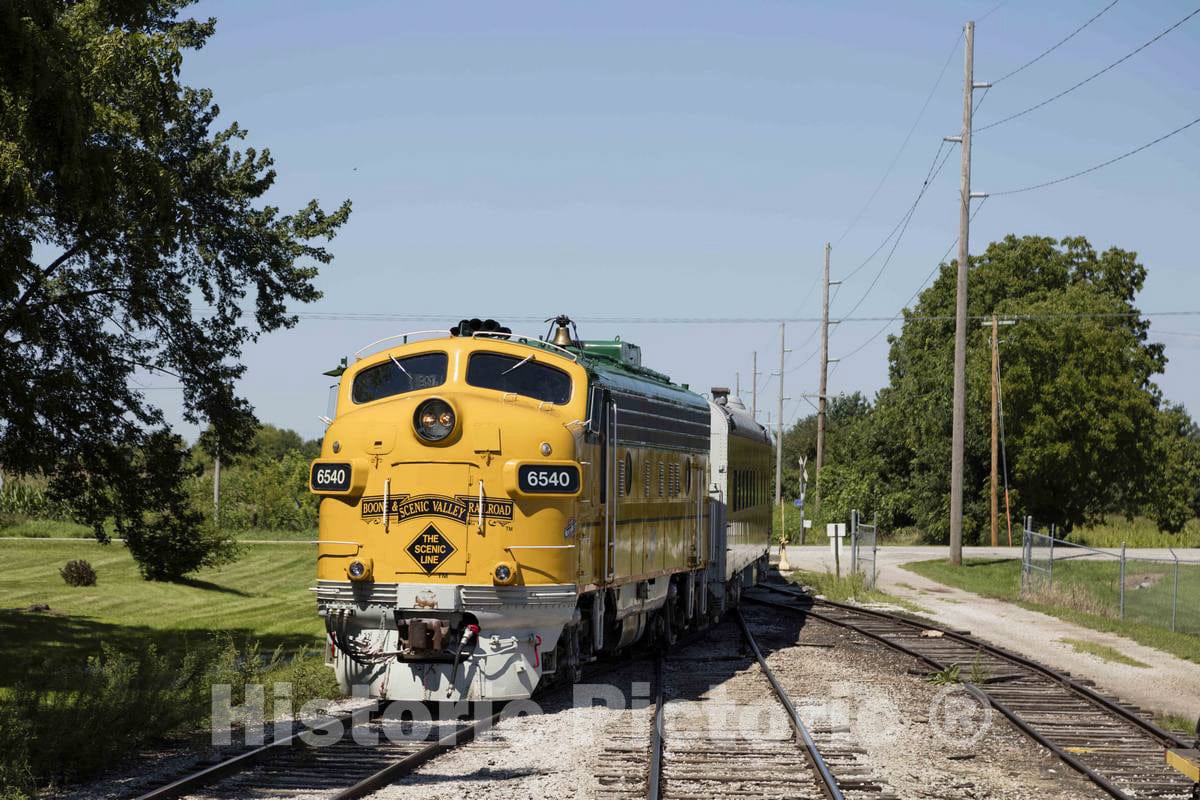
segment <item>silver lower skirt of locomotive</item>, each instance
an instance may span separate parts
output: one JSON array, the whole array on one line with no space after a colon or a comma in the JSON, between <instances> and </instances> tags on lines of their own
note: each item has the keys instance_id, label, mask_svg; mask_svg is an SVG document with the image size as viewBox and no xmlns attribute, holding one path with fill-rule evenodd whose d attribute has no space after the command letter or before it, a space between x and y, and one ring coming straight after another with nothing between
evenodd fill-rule
<instances>
[{"instance_id":1,"label":"silver lower skirt of locomotive","mask_svg":"<svg viewBox=\"0 0 1200 800\"><path fill-rule=\"evenodd\" d=\"M349 694L358 686L358 692L385 699L424 701L498 701L528 698L544 676L556 672L558 639L566 626L578 624L577 589L571 584L522 587L365 583L320 580L316 588L318 611L332 630L340 631L356 658L336 646L329 649L340 689ZM477 624L479 632L463 645L462 638L468 624Z\"/></svg>"}]
</instances>

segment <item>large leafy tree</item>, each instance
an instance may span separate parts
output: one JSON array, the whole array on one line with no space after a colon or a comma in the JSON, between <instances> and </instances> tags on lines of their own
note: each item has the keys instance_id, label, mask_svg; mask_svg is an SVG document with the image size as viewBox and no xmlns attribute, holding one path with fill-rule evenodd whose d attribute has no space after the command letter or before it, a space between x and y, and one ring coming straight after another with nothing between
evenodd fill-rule
<instances>
[{"instance_id":1,"label":"large leafy tree","mask_svg":"<svg viewBox=\"0 0 1200 800\"><path fill-rule=\"evenodd\" d=\"M824 458L827 464L856 462L869 455L864 449L865 444L861 430L871 411L870 401L860 392L829 397L826 413L826 444ZM784 494L790 498L799 494L799 457L808 457L809 481L815 480L815 462L817 431L817 416L810 413L785 432L783 440ZM816 487L810 483L807 494L810 498L814 496Z\"/></svg>"},{"instance_id":2,"label":"large leafy tree","mask_svg":"<svg viewBox=\"0 0 1200 800\"><path fill-rule=\"evenodd\" d=\"M221 127L211 92L180 83L183 52L201 47L214 32L215 20L190 20L180 14L190 0L13 0L0 5L0 362L0 462L8 472L47 472L55 492L103 537L106 519L125 537L148 578L174 578L219 558L223 550L206 541L179 485L189 469L180 440L168 431L161 413L136 387L141 376L170 375L182 383L185 415L192 423L211 422L220 451L235 454L249 444L255 425L252 408L234 392L243 345L265 332L295 324L287 305L319 298L312 279L331 256L323 245L348 218L349 203L327 214L315 200L291 214L263 202L276 177L270 153L242 145L245 133L235 122Z\"/></svg>"},{"instance_id":3,"label":"large leafy tree","mask_svg":"<svg viewBox=\"0 0 1200 800\"><path fill-rule=\"evenodd\" d=\"M967 540L978 540L987 525L990 460L990 333L979 321L993 313L1019 320L1003 330L1004 407L1010 468L1018 507L1038 520L1070 528L1117 509L1129 513L1144 507L1158 472L1155 457L1161 398L1152 377L1166 366L1162 347L1147 340L1149 325L1133 305L1147 273L1134 254L1114 247L1099 255L1084 238L1007 237L971 260L969 311L972 317L968 343L965 524ZM949 264L906 315L901 335L891 338L889 386L881 391L870 428L881 477L903 493L913 521L936 540L948 535L955 265ZM1170 504L1178 517L1178 495Z\"/></svg>"}]
</instances>

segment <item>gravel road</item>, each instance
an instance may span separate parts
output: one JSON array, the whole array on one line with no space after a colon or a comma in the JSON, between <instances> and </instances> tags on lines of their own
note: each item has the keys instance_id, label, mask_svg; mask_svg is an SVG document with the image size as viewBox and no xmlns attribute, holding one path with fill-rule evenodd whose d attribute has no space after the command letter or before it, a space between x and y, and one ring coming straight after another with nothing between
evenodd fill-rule
<instances>
[{"instance_id":1,"label":"gravel road","mask_svg":"<svg viewBox=\"0 0 1200 800\"><path fill-rule=\"evenodd\" d=\"M902 568L901 564L946 556L946 547L881 547L878 551L878 586L884 592L911 601L926 611L928 617L950 627L963 630L1051 666L1094 681L1103 691L1153 712L1174 714L1193 720L1200 716L1200 665L1113 634L1097 631L1008 603L939 584ZM829 547L792 547L787 551L792 567L820 572L833 570ZM1149 667L1139 667L1105 661L1094 655L1079 652L1061 641L1065 638L1081 639L1109 646ZM1020 558L1019 548L964 548L964 558ZM1158 550L1129 550L1130 558L1166 553ZM1200 557L1200 550L1178 550L1180 557Z\"/></svg>"}]
</instances>

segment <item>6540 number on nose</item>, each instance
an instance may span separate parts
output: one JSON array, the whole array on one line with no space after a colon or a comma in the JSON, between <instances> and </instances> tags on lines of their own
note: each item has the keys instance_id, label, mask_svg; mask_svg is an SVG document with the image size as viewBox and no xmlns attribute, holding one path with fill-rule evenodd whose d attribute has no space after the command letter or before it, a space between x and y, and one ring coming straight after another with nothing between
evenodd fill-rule
<instances>
[{"instance_id":1,"label":"6540 number on nose","mask_svg":"<svg viewBox=\"0 0 1200 800\"><path fill-rule=\"evenodd\" d=\"M552 494L576 494L580 487L580 474L578 468L573 466L559 466L523 465L518 470L519 487L522 492L533 494L541 493Z\"/></svg>"},{"instance_id":2,"label":"6540 number on nose","mask_svg":"<svg viewBox=\"0 0 1200 800\"><path fill-rule=\"evenodd\" d=\"M352 469L349 463L316 463L311 466L310 484L313 491L322 492L344 492L350 489L352 477Z\"/></svg>"}]
</instances>

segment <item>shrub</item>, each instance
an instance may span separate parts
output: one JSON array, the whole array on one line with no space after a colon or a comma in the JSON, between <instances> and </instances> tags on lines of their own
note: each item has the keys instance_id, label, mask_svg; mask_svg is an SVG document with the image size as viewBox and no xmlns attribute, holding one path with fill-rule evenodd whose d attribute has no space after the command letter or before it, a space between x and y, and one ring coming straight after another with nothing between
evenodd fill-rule
<instances>
[{"instance_id":1,"label":"shrub","mask_svg":"<svg viewBox=\"0 0 1200 800\"><path fill-rule=\"evenodd\" d=\"M95 571L88 561L80 559L70 561L60 569L60 574L67 584L74 587L93 586L97 583L97 576Z\"/></svg>"},{"instance_id":2,"label":"shrub","mask_svg":"<svg viewBox=\"0 0 1200 800\"><path fill-rule=\"evenodd\" d=\"M279 457L268 458L262 455L246 456L237 464L223 466L221 477L220 527L225 530L265 529L302 531L316 526L319 498L308 491L309 460L301 451L292 450ZM209 470L191 483L192 506L211 516L212 506L213 472Z\"/></svg>"},{"instance_id":3,"label":"shrub","mask_svg":"<svg viewBox=\"0 0 1200 800\"><path fill-rule=\"evenodd\" d=\"M216 652L209 646L177 658L164 657L152 644L135 656L124 655L106 646L100 655L72 665L47 665L19 684L0 703L0 719L10 723L22 741L1 743L0 775L27 776L24 783L70 781L91 777L146 742L199 721L208 704L208 682L203 679L215 663Z\"/></svg>"},{"instance_id":4,"label":"shrub","mask_svg":"<svg viewBox=\"0 0 1200 800\"><path fill-rule=\"evenodd\" d=\"M194 644L185 652L163 655L152 644L133 654L125 654L105 645L100 655L74 664L47 663L27 672L31 676L0 696L0 800L32 795L36 786L91 778L141 747L174 733L198 731L207 724L211 709L211 685L231 683L233 704L244 704L246 684L293 681L293 710L313 698L338 696L330 671L303 649L290 660L278 649L269 658L261 655L257 643L240 649L227 639ZM271 718L273 693L269 687L265 693L267 719Z\"/></svg>"}]
</instances>

